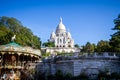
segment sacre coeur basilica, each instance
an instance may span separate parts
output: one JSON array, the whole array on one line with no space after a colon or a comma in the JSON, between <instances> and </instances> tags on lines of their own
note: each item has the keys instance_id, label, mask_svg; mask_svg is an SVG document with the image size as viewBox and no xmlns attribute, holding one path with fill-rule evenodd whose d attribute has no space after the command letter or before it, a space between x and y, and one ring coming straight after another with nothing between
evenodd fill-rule
<instances>
[{"instance_id":1,"label":"sacre coeur basilica","mask_svg":"<svg viewBox=\"0 0 120 80\"><path fill-rule=\"evenodd\" d=\"M60 20L59 24L58 24L55 32L53 31L50 36L50 39L47 41L52 42L55 44L55 47L46 47L41 49L47 51L45 52L50 52L52 54L56 54L57 52L62 53L63 52L64 53L68 53L72 52L73 53L77 51L77 52L80 51L79 49L74 47L74 39L72 37L70 32L66 30L66 28L62 21L62 18L60 18Z\"/></svg>"}]
</instances>

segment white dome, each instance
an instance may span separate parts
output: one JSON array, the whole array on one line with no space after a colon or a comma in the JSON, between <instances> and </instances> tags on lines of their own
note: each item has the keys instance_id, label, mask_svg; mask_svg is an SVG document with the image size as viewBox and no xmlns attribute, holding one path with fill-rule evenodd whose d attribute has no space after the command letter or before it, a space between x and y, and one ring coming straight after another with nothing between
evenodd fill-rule
<instances>
[{"instance_id":1,"label":"white dome","mask_svg":"<svg viewBox=\"0 0 120 80\"><path fill-rule=\"evenodd\" d=\"M55 37L55 33L53 32L52 31L51 38L54 38Z\"/></svg>"},{"instance_id":2,"label":"white dome","mask_svg":"<svg viewBox=\"0 0 120 80\"><path fill-rule=\"evenodd\" d=\"M60 22L57 27L56 32L57 33L62 32L60 31L65 32L66 32L66 29L63 23L62 22L62 18L60 18Z\"/></svg>"},{"instance_id":3,"label":"white dome","mask_svg":"<svg viewBox=\"0 0 120 80\"><path fill-rule=\"evenodd\" d=\"M65 28L65 27L61 22L57 27L57 29L67 30Z\"/></svg>"},{"instance_id":4,"label":"white dome","mask_svg":"<svg viewBox=\"0 0 120 80\"><path fill-rule=\"evenodd\" d=\"M71 35L69 31L67 34L70 39L71 37Z\"/></svg>"}]
</instances>

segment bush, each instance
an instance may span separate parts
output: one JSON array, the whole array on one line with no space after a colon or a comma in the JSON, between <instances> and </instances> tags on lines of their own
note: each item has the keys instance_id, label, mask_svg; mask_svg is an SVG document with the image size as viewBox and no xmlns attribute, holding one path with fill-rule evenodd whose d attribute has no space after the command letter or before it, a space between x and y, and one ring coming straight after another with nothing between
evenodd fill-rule
<instances>
[{"instance_id":1,"label":"bush","mask_svg":"<svg viewBox=\"0 0 120 80\"><path fill-rule=\"evenodd\" d=\"M59 70L55 73L56 80L63 80L63 76L64 77L62 72L63 71Z\"/></svg>"},{"instance_id":2,"label":"bush","mask_svg":"<svg viewBox=\"0 0 120 80\"><path fill-rule=\"evenodd\" d=\"M83 72L84 73L82 73L77 77L80 79L89 79L89 76Z\"/></svg>"},{"instance_id":3,"label":"bush","mask_svg":"<svg viewBox=\"0 0 120 80\"><path fill-rule=\"evenodd\" d=\"M111 78L114 79L120 79L120 74L115 72L111 74Z\"/></svg>"}]
</instances>

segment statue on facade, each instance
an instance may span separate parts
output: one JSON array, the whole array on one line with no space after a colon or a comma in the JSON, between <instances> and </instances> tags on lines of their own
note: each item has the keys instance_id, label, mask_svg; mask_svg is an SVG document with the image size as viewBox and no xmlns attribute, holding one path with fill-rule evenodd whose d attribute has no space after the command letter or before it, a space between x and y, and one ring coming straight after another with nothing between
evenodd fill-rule
<instances>
[{"instance_id":1,"label":"statue on facade","mask_svg":"<svg viewBox=\"0 0 120 80\"><path fill-rule=\"evenodd\" d=\"M16 39L16 35L14 35L11 39L11 41L14 41Z\"/></svg>"}]
</instances>

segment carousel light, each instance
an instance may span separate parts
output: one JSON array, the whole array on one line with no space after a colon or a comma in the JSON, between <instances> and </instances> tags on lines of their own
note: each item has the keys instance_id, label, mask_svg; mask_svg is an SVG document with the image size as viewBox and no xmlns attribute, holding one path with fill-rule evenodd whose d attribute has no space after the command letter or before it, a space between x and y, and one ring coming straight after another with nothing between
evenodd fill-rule
<instances>
[{"instance_id":1,"label":"carousel light","mask_svg":"<svg viewBox=\"0 0 120 80\"><path fill-rule=\"evenodd\" d=\"M11 54L13 53L9 52L7 53Z\"/></svg>"},{"instance_id":2,"label":"carousel light","mask_svg":"<svg viewBox=\"0 0 120 80\"><path fill-rule=\"evenodd\" d=\"M32 57L35 55L30 55Z\"/></svg>"},{"instance_id":3,"label":"carousel light","mask_svg":"<svg viewBox=\"0 0 120 80\"><path fill-rule=\"evenodd\" d=\"M11 52L11 54L14 54L14 52Z\"/></svg>"},{"instance_id":4,"label":"carousel light","mask_svg":"<svg viewBox=\"0 0 120 80\"><path fill-rule=\"evenodd\" d=\"M27 54L23 54L27 56L30 54L25 53Z\"/></svg>"},{"instance_id":5,"label":"carousel light","mask_svg":"<svg viewBox=\"0 0 120 80\"><path fill-rule=\"evenodd\" d=\"M23 54L26 55L28 54Z\"/></svg>"},{"instance_id":6,"label":"carousel light","mask_svg":"<svg viewBox=\"0 0 120 80\"><path fill-rule=\"evenodd\" d=\"M5 52L1 52L3 56L5 53Z\"/></svg>"},{"instance_id":7,"label":"carousel light","mask_svg":"<svg viewBox=\"0 0 120 80\"><path fill-rule=\"evenodd\" d=\"M19 57L22 53L18 53Z\"/></svg>"}]
</instances>

